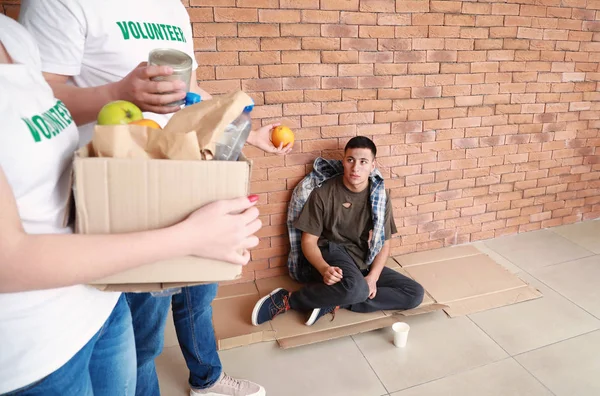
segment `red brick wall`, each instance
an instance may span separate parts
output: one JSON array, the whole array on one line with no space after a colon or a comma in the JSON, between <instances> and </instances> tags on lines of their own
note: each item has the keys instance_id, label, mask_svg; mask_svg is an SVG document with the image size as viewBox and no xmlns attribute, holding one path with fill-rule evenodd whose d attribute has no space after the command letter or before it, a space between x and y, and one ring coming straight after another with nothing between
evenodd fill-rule
<instances>
[{"instance_id":1,"label":"red brick wall","mask_svg":"<svg viewBox=\"0 0 600 396\"><path fill-rule=\"evenodd\" d=\"M20 1L18 0L0 0L0 13L2 13L9 16L14 18L17 19L19 10L19 5Z\"/></svg>"},{"instance_id":2,"label":"red brick wall","mask_svg":"<svg viewBox=\"0 0 600 396\"><path fill-rule=\"evenodd\" d=\"M192 19L201 86L215 94L241 88L252 95L258 105L253 114L258 124L281 121L295 130L297 138L294 153L284 158L266 155L250 147L245 153L254 160L253 192L259 193L264 226L260 247L253 251L245 280L286 273L285 211L292 190L317 156L338 156L349 138L358 134L372 136L380 151L379 164L391 191L400 237L393 239L393 255L571 223L600 216L600 166L596 154L599 123L600 0L510 0L505 2L369 0L184 0ZM14 2L3 2L6 13L16 13Z\"/></svg>"}]
</instances>

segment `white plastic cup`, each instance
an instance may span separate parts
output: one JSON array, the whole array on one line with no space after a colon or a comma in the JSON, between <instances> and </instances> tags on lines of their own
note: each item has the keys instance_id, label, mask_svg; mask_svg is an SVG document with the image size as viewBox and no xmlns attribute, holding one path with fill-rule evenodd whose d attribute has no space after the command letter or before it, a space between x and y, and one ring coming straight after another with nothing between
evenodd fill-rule
<instances>
[{"instance_id":1,"label":"white plastic cup","mask_svg":"<svg viewBox=\"0 0 600 396\"><path fill-rule=\"evenodd\" d=\"M395 322L392 326L394 337L393 341L395 346L399 348L403 348L406 346L410 327L407 323L403 322Z\"/></svg>"}]
</instances>

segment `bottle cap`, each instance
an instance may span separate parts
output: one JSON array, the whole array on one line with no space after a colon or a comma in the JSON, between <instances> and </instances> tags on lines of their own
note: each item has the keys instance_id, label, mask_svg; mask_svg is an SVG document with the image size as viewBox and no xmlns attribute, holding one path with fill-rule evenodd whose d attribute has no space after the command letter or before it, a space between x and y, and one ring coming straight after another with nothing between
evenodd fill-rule
<instances>
[{"instance_id":1,"label":"bottle cap","mask_svg":"<svg viewBox=\"0 0 600 396\"><path fill-rule=\"evenodd\" d=\"M198 94L193 92L189 92L186 94L185 101L185 106L189 106L193 104L201 102L201 96Z\"/></svg>"}]
</instances>

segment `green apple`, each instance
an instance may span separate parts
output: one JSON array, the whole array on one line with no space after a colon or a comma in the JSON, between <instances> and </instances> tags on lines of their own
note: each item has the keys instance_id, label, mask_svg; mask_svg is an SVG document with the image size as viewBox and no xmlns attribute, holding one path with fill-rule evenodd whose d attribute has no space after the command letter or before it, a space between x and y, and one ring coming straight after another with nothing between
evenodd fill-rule
<instances>
[{"instance_id":1,"label":"green apple","mask_svg":"<svg viewBox=\"0 0 600 396\"><path fill-rule=\"evenodd\" d=\"M141 120L143 117L142 111L134 104L130 102L122 100L119 100L110 102L103 106L98 115L97 121L99 125L112 125L127 124L133 121Z\"/></svg>"}]
</instances>

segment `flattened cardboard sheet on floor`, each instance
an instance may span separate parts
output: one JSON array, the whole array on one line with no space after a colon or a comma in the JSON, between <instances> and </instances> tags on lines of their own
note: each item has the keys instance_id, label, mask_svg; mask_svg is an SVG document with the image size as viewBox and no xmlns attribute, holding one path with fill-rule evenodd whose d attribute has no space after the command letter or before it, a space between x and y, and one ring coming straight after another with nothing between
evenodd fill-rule
<instances>
[{"instance_id":1,"label":"flattened cardboard sheet on floor","mask_svg":"<svg viewBox=\"0 0 600 396\"><path fill-rule=\"evenodd\" d=\"M265 323L260 326L253 326L251 322L251 314L254 306L259 297L258 289L254 283L244 283L220 287L217 297L213 302L213 323L217 340L217 346L219 350L223 350L266 341L271 341L275 339L275 333L272 328L270 322Z\"/></svg>"},{"instance_id":2,"label":"flattened cardboard sheet on floor","mask_svg":"<svg viewBox=\"0 0 600 396\"><path fill-rule=\"evenodd\" d=\"M359 314L344 310L338 311L332 321L330 315L323 317L313 326L305 326L306 316L294 311L290 311L258 327L251 326L251 313L254 305L259 298L279 287L294 291L303 286L286 276L258 280L254 283L237 284L222 287L214 304L215 329L220 350L275 339L282 348L291 348L369 331L389 326L404 316L416 315L443 309L449 317L455 317L542 297L539 291L505 269L474 247L467 245L405 255L388 260L387 266L416 280L424 286L426 292L423 303L415 309L406 311L382 311L366 314Z\"/></svg>"},{"instance_id":3,"label":"flattened cardboard sheet on floor","mask_svg":"<svg viewBox=\"0 0 600 396\"><path fill-rule=\"evenodd\" d=\"M475 247L467 245L422 252L394 257L406 272L423 286L436 302L448 306L443 310L451 317L460 316L538 298L542 296L541 292L511 273Z\"/></svg>"},{"instance_id":4,"label":"flattened cardboard sheet on floor","mask_svg":"<svg viewBox=\"0 0 600 396\"><path fill-rule=\"evenodd\" d=\"M259 298L268 294L275 289L281 287L294 292L303 286L287 276L256 280L256 283L232 285L221 288L219 295L213 304L215 332L218 340L218 346L220 350L275 339L282 348L288 348L305 345L381 328L388 326L399 320L397 316L422 314L445 308L441 305L436 304L430 296L426 295L421 306L409 311L381 311L365 314L352 312L347 310L340 310L334 315L329 315L322 318L312 326L305 326L306 315L295 311L290 311L258 327L251 326L251 315L253 307ZM394 269L407 275L394 260L390 259L387 265ZM253 285L255 290L248 286Z\"/></svg>"}]
</instances>

